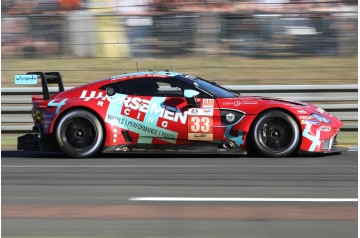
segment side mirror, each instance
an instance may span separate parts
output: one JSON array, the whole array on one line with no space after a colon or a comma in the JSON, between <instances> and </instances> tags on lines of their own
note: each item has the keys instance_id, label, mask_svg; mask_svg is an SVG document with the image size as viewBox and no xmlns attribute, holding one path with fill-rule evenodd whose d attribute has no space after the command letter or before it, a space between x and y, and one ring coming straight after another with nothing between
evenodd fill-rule
<instances>
[{"instance_id":1,"label":"side mirror","mask_svg":"<svg viewBox=\"0 0 360 238\"><path fill-rule=\"evenodd\" d=\"M192 98L200 94L198 93L200 92L193 90L189 89L185 89L184 92L185 99L186 98Z\"/></svg>"},{"instance_id":2,"label":"side mirror","mask_svg":"<svg viewBox=\"0 0 360 238\"><path fill-rule=\"evenodd\" d=\"M189 108L199 107L199 105L196 101L195 97L200 94L198 93L200 92L193 90L189 89L185 89L184 92L184 97L185 97L188 104Z\"/></svg>"}]
</instances>

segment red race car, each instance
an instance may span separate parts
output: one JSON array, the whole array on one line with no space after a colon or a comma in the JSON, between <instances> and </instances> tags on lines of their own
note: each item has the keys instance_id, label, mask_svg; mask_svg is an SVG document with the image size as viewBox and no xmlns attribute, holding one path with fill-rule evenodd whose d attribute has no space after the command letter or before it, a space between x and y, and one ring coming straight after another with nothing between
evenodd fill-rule
<instances>
[{"instance_id":1,"label":"red race car","mask_svg":"<svg viewBox=\"0 0 360 238\"><path fill-rule=\"evenodd\" d=\"M89 157L97 153L157 151L168 152L230 152L242 154L247 152L268 157L282 157L301 152L333 152L336 136L343 122L318 107L301 102L275 98L242 96L235 92L198 77L174 72L162 71L156 72L151 71L117 75L107 79L91 83L64 91L61 75L57 72L29 72L25 76L41 79L43 95L32 95L33 108L32 113L37 134L27 134L18 138L18 150L56 151L60 150L72 157ZM51 95L47 86L52 83L59 85L59 92Z\"/></svg>"}]
</instances>

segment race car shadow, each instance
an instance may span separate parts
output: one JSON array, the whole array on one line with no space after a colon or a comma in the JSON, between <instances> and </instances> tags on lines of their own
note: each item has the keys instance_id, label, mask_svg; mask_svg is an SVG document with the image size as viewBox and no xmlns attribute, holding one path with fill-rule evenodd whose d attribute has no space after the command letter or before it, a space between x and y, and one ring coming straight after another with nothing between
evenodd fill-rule
<instances>
[{"instance_id":1,"label":"race car shadow","mask_svg":"<svg viewBox=\"0 0 360 238\"><path fill-rule=\"evenodd\" d=\"M22 158L69 158L68 156L63 153L59 152L43 152L23 151L11 150L7 150L5 151L1 151L1 157L4 158L17 158L15 157Z\"/></svg>"},{"instance_id":2,"label":"race car shadow","mask_svg":"<svg viewBox=\"0 0 360 238\"><path fill-rule=\"evenodd\" d=\"M144 152L146 153L134 152L130 152L126 153L100 154L98 154L89 158L80 158L83 159L117 159L156 158L162 158L166 159L173 158L261 158L261 156L249 155L244 155L224 153L169 153L171 152L166 153ZM1 151L1 157L6 158L26 158L49 159L68 159L73 160L77 158L72 158L63 153L59 152L38 152L9 150L7 151ZM303 154L299 154L291 157L295 159L304 158L311 158L332 157L341 154L341 152L331 152L333 153L320 154L322 153Z\"/></svg>"},{"instance_id":3,"label":"race car shadow","mask_svg":"<svg viewBox=\"0 0 360 238\"><path fill-rule=\"evenodd\" d=\"M97 154L91 157L87 158L79 158L80 159L122 159L122 158L126 159L147 158L165 158L163 159L172 158L213 158L234 157L232 158L241 157L246 157L246 155L228 154L217 154L195 153L197 154L191 153L180 153L176 154L172 153L159 153L149 152L145 153L131 152L126 153L121 153L101 154ZM6 158L26 158L49 159L68 159L73 160L77 158L72 158L61 152L41 152L23 151L9 150L7 151L1 151L1 157Z\"/></svg>"}]
</instances>

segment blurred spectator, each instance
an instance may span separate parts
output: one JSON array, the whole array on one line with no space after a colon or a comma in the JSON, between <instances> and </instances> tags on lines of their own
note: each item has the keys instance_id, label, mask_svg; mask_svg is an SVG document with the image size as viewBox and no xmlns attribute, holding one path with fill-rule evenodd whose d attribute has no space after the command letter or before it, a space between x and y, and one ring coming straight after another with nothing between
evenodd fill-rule
<instances>
[{"instance_id":1,"label":"blurred spectator","mask_svg":"<svg viewBox=\"0 0 360 238\"><path fill-rule=\"evenodd\" d=\"M82 8L82 1L80 0L59 0L59 5L61 10L67 10L65 11L72 10L78 10Z\"/></svg>"},{"instance_id":2,"label":"blurred spectator","mask_svg":"<svg viewBox=\"0 0 360 238\"><path fill-rule=\"evenodd\" d=\"M89 8L84 10L84 16L87 11L95 12L94 22L105 16L110 23L116 22L116 17L112 15L116 9L117 16L122 17L126 32L127 42L119 42L129 44L132 57L146 58L156 56L163 56L167 57L187 54L208 53L217 55L226 54L241 56L288 56L353 54L357 52L357 8L358 2L354 0L334 0L334 2L323 0L171 0L109 0L100 2L95 0L2 0L2 53L3 57L19 56L23 57L46 56L50 54L57 54L71 51L71 44L83 45L101 43L107 44L104 40L94 37L92 41L81 41L76 43L70 41L68 32L73 28L67 26L74 23L67 11ZM85 37L84 32L93 32L108 31L114 33L120 28L101 28L101 24L93 23L94 29L90 29L82 25L75 31ZM84 18L79 21L91 21ZM79 12L75 10L74 15Z\"/></svg>"},{"instance_id":3,"label":"blurred spectator","mask_svg":"<svg viewBox=\"0 0 360 238\"><path fill-rule=\"evenodd\" d=\"M117 0L117 11L119 15L125 16L124 24L125 24L127 34L131 52L131 56L137 58L146 58L150 57L149 51L149 47L148 43L149 39L152 35L151 32L151 28L153 24L153 20L151 15L149 15L151 0Z\"/></svg>"},{"instance_id":4,"label":"blurred spectator","mask_svg":"<svg viewBox=\"0 0 360 238\"><path fill-rule=\"evenodd\" d=\"M183 5L184 2L177 1L173 0L170 1L166 0L155 0L152 6L155 12L157 13L154 17L154 37L160 42L157 44L158 56L173 56L187 53L194 48L194 36L196 29L196 18L195 14L189 11L189 5Z\"/></svg>"},{"instance_id":5,"label":"blurred spectator","mask_svg":"<svg viewBox=\"0 0 360 238\"><path fill-rule=\"evenodd\" d=\"M27 17L22 17L12 18L2 17L2 23L1 27L2 35L2 47L1 45L2 57L4 58L15 55L19 55L22 48L25 43L29 42L27 33L29 28L29 23Z\"/></svg>"},{"instance_id":6,"label":"blurred spectator","mask_svg":"<svg viewBox=\"0 0 360 238\"><path fill-rule=\"evenodd\" d=\"M3 57L17 56L28 57L37 57L40 55L46 55L58 53L62 52L62 37L63 39L62 26L63 18L59 10L59 0L25 1L18 0L16 1L10 1L6 3L5 8L2 8L3 12L2 23L2 53ZM45 14L48 12L55 12L51 17ZM17 15L23 15L20 17Z\"/></svg>"},{"instance_id":7,"label":"blurred spectator","mask_svg":"<svg viewBox=\"0 0 360 238\"><path fill-rule=\"evenodd\" d=\"M36 8L34 9L34 13L44 13L48 12L59 11L60 9L58 0L38 0Z\"/></svg>"},{"instance_id":8,"label":"blurred spectator","mask_svg":"<svg viewBox=\"0 0 360 238\"><path fill-rule=\"evenodd\" d=\"M12 9L15 4L15 0L2 0L1 3L1 8L2 12L7 12L11 9Z\"/></svg>"}]
</instances>

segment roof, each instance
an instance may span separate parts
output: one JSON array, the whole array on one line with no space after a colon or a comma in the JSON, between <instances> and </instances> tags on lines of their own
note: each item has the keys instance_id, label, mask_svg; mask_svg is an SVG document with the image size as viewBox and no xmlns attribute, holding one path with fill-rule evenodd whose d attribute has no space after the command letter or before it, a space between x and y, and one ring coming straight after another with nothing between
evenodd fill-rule
<instances>
[{"instance_id":1,"label":"roof","mask_svg":"<svg viewBox=\"0 0 360 238\"><path fill-rule=\"evenodd\" d=\"M163 71L141 71L143 72L139 72L124 74L122 74L114 76L111 77L111 80L116 80L130 78L135 77L133 78L144 77L164 77L164 78L177 76L181 74L177 72Z\"/></svg>"}]
</instances>

